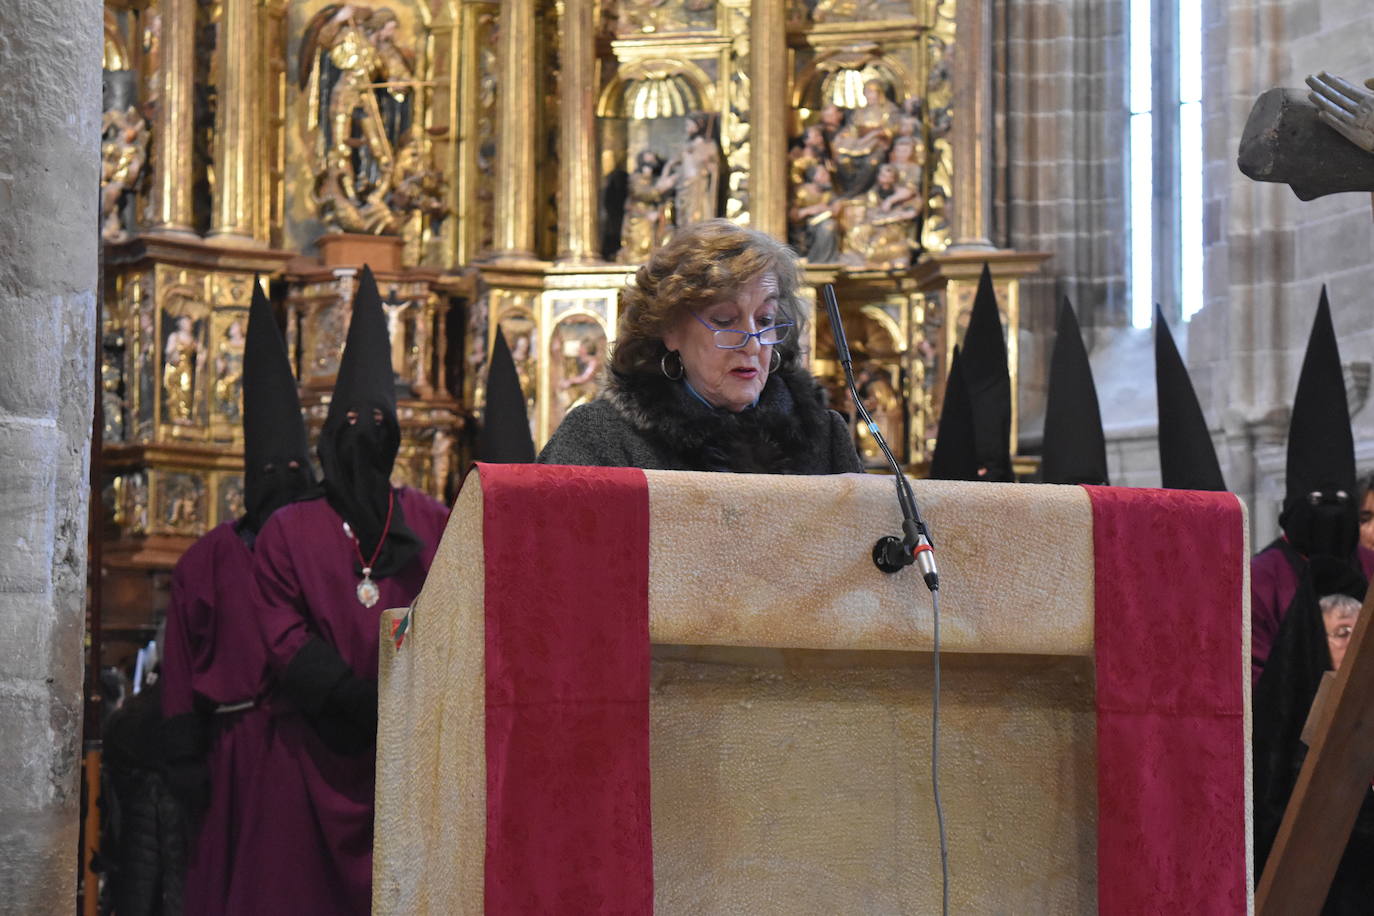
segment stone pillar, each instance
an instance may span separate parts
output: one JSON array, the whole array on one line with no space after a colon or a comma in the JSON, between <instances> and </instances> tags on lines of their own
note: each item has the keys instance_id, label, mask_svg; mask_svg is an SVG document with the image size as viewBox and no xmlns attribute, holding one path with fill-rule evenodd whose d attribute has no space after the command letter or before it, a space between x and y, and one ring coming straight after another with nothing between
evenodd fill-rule
<instances>
[{"instance_id":1,"label":"stone pillar","mask_svg":"<svg viewBox=\"0 0 1374 916\"><path fill-rule=\"evenodd\" d=\"M751 100L750 215L752 227L781 240L787 239L787 106L788 61L784 0L752 0L750 26L750 62Z\"/></svg>"},{"instance_id":2,"label":"stone pillar","mask_svg":"<svg viewBox=\"0 0 1374 916\"><path fill-rule=\"evenodd\" d=\"M494 254L497 259L530 259L535 256L536 220L535 170L536 124L540 110L538 89L540 64L536 54L535 0L502 0L500 8L500 28L498 46L497 156L494 207L495 235Z\"/></svg>"},{"instance_id":3,"label":"stone pillar","mask_svg":"<svg viewBox=\"0 0 1374 916\"><path fill-rule=\"evenodd\" d=\"M0 899L5 912L68 915L75 909L83 675L83 642L90 441L93 395L101 110L102 4L97 0L8 0L0 5L0 84L9 88L0 97L0 264L0 427L0 689Z\"/></svg>"},{"instance_id":4,"label":"stone pillar","mask_svg":"<svg viewBox=\"0 0 1374 916\"><path fill-rule=\"evenodd\" d=\"M256 210L258 205L260 154L260 109L263 101L258 83L258 56L265 52L258 45L258 17L256 0L225 0L219 31L218 98L213 152L216 180L212 209L210 240L226 244L251 244L260 241L253 236L257 227Z\"/></svg>"},{"instance_id":5,"label":"stone pillar","mask_svg":"<svg viewBox=\"0 0 1374 916\"><path fill-rule=\"evenodd\" d=\"M157 77L159 85L159 107L155 126L153 176L155 206L152 230L190 234L193 230L192 198L194 55L196 0L162 0L159 39L161 46L161 71Z\"/></svg>"},{"instance_id":6,"label":"stone pillar","mask_svg":"<svg viewBox=\"0 0 1374 916\"><path fill-rule=\"evenodd\" d=\"M558 230L558 259L565 262L586 263L600 260L597 231L597 171L594 111L595 45L593 4L589 2L563 3L561 38L561 97L559 131L560 183L560 208Z\"/></svg>"},{"instance_id":7,"label":"stone pillar","mask_svg":"<svg viewBox=\"0 0 1374 916\"><path fill-rule=\"evenodd\" d=\"M957 164L954 174L952 229L953 246L957 248L990 248L992 169L992 49L990 0L959 0L956 17L952 143Z\"/></svg>"}]
</instances>

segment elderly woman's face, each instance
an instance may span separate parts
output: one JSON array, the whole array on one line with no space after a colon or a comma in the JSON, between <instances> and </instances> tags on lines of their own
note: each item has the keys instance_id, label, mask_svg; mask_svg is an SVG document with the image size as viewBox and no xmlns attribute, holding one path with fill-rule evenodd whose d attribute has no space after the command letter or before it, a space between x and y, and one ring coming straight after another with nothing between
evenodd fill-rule
<instances>
[{"instance_id":1,"label":"elderly woman's face","mask_svg":"<svg viewBox=\"0 0 1374 916\"><path fill-rule=\"evenodd\" d=\"M1358 621L1359 611L1355 606L1344 604L1322 608L1323 625L1327 635L1333 670L1339 670L1355 626Z\"/></svg>"},{"instance_id":2,"label":"elderly woman's face","mask_svg":"<svg viewBox=\"0 0 1374 916\"><path fill-rule=\"evenodd\" d=\"M677 351L681 358L686 381L710 404L736 412L751 406L764 388L769 372L772 347L760 345L757 338L751 338L741 349L721 349L717 347L713 328L755 332L785 319L779 304L779 285L775 275L769 271L745 284L733 296L696 310L699 321L690 314L684 315L663 337L667 349Z\"/></svg>"}]
</instances>

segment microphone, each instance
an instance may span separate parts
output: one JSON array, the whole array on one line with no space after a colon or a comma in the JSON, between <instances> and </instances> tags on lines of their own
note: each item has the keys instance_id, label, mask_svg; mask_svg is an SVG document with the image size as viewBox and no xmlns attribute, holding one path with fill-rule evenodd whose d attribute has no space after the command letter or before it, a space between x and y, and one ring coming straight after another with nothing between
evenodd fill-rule
<instances>
[{"instance_id":1,"label":"microphone","mask_svg":"<svg viewBox=\"0 0 1374 916\"><path fill-rule=\"evenodd\" d=\"M837 351L856 410L885 457L895 476L898 500L903 517L901 537L889 535L879 539L873 548L872 555L876 566L885 573L894 573L915 562L929 591L936 592L939 587L939 575L929 530L920 515L915 499L905 475L877 425L868 412L858 391L852 368L852 360L841 318L838 302L832 284L822 284L821 293L829 318Z\"/></svg>"}]
</instances>

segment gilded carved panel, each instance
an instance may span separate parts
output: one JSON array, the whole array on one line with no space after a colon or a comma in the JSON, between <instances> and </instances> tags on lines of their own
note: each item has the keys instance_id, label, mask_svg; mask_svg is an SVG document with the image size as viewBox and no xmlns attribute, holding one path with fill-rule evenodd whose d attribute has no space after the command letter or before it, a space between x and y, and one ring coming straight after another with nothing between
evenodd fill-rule
<instances>
[{"instance_id":1,"label":"gilded carved panel","mask_svg":"<svg viewBox=\"0 0 1374 916\"><path fill-rule=\"evenodd\" d=\"M436 84L433 15L428 4L414 0L388 0L387 5L361 6L310 0L290 5L285 24L290 79L286 85L285 244L309 252L322 234L339 232L398 236L405 240L403 259L407 266L448 261L441 242L443 221L450 215L448 185L455 177L455 162L437 158L435 140L449 132L443 116L436 127L432 107Z\"/></svg>"},{"instance_id":2,"label":"gilded carved panel","mask_svg":"<svg viewBox=\"0 0 1374 916\"><path fill-rule=\"evenodd\" d=\"M607 0L605 7L614 24L616 36L627 37L715 31L718 27L719 8L716 0Z\"/></svg>"},{"instance_id":3,"label":"gilded carved panel","mask_svg":"<svg viewBox=\"0 0 1374 916\"><path fill-rule=\"evenodd\" d=\"M650 7L628 9L620 3L617 36L601 64L602 84L596 108L596 128L600 149L601 255L624 264L640 264L680 226L728 214L743 221L746 208L741 166L747 168L747 78L741 79L747 43L742 44L737 29L747 30L748 15L726 6L690 10L682 4L657 4L655 25L636 19ZM701 38L686 38L683 30L703 33Z\"/></svg>"},{"instance_id":4,"label":"gilded carved panel","mask_svg":"<svg viewBox=\"0 0 1374 916\"><path fill-rule=\"evenodd\" d=\"M912 19L907 27L885 27L870 34L831 30L817 24L807 35L809 46L797 54L793 90L798 126L789 158L789 241L810 264L838 264L853 269L907 269L919 258L929 240L942 248L934 224L944 222L948 172L943 156L948 132L947 98L931 96L931 88L943 86L932 67L931 28Z\"/></svg>"}]
</instances>

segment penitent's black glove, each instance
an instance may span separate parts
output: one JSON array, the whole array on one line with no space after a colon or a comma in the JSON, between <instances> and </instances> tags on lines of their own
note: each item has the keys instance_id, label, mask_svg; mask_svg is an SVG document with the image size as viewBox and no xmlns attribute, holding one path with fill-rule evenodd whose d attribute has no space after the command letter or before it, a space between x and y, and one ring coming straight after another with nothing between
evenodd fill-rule
<instances>
[{"instance_id":1,"label":"penitent's black glove","mask_svg":"<svg viewBox=\"0 0 1374 916\"><path fill-rule=\"evenodd\" d=\"M334 648L318 638L312 637L289 663L282 679L283 691L301 708L321 739L330 750L342 755L357 755L375 746L377 724L377 691L376 682L357 677Z\"/></svg>"}]
</instances>

